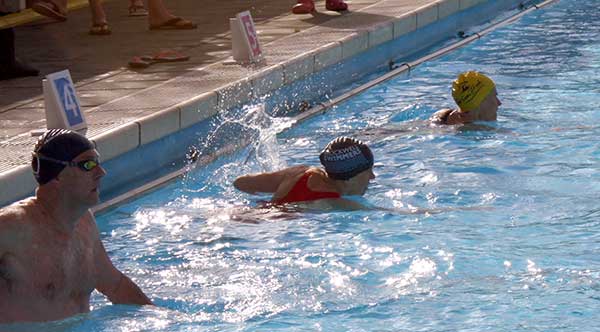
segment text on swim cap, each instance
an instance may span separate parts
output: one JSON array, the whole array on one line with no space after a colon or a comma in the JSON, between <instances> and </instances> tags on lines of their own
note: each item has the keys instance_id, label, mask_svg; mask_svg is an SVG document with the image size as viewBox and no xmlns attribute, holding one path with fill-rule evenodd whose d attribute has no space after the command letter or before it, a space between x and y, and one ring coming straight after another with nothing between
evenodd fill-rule
<instances>
[{"instance_id":1,"label":"text on swim cap","mask_svg":"<svg viewBox=\"0 0 600 332\"><path fill-rule=\"evenodd\" d=\"M327 161L338 161L352 159L360 155L362 155L362 153L358 146L351 146L346 148L334 151L330 151L332 152L325 155L324 154L324 159Z\"/></svg>"}]
</instances>

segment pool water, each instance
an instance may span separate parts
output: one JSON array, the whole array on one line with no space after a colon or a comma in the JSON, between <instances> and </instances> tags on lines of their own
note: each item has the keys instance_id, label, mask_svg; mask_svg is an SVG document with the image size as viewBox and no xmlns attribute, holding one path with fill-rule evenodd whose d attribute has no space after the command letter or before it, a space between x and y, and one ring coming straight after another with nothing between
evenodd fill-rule
<instances>
[{"instance_id":1,"label":"pool water","mask_svg":"<svg viewBox=\"0 0 600 332\"><path fill-rule=\"evenodd\" d=\"M111 305L101 294L92 295L92 313L44 325L47 331L590 331L600 330L596 316L600 309L600 140L600 13L597 0L563 0L493 33L463 49L419 67L275 137L266 129L259 144L192 171L183 179L98 217L102 238L115 265L136 281L158 306L154 307ZM375 178L361 202L387 210L343 211L264 210L256 207L270 196L251 196L236 191L230 184L236 176L302 163L318 165L318 152L329 141L342 133L368 141L376 157ZM495 79L502 103L497 122L470 127L431 127L424 121L439 108L452 106L449 85L459 71L480 70ZM408 213L418 207L431 213ZM269 119L280 124L284 119Z\"/></svg>"}]
</instances>

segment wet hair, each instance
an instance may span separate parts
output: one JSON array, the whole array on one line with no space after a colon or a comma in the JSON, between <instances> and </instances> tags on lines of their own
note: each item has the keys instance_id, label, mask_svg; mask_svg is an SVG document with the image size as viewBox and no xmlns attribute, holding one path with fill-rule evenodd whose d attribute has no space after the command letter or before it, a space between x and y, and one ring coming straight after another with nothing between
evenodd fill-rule
<instances>
[{"instance_id":1,"label":"wet hair","mask_svg":"<svg viewBox=\"0 0 600 332\"><path fill-rule=\"evenodd\" d=\"M320 159L321 163L324 167L327 174L330 178L338 180L347 180L359 174L360 173L373 167L374 161L373 154L366 144L356 139L348 137L338 137L329 143L320 154Z\"/></svg>"},{"instance_id":2,"label":"wet hair","mask_svg":"<svg viewBox=\"0 0 600 332\"><path fill-rule=\"evenodd\" d=\"M37 182L42 185L47 183L58 176L65 166L62 162L70 162L80 154L84 152L95 148L92 142L82 135L70 130L62 129L51 129L42 135L38 140L34 148L31 165Z\"/></svg>"}]
</instances>

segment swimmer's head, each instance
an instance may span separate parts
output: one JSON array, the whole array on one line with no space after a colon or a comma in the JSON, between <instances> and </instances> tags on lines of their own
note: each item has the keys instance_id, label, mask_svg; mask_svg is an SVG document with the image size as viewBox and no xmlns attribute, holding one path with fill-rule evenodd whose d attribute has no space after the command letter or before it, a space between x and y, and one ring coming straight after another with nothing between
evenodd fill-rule
<instances>
[{"instance_id":1,"label":"swimmer's head","mask_svg":"<svg viewBox=\"0 0 600 332\"><path fill-rule=\"evenodd\" d=\"M37 182L41 185L45 184L57 177L60 172L65 168L65 164L60 162L70 162L80 154L88 150L95 149L93 143L84 136L73 131L64 129L51 129L42 135L38 140L34 148L31 165Z\"/></svg>"},{"instance_id":2,"label":"swimmer's head","mask_svg":"<svg viewBox=\"0 0 600 332\"><path fill-rule=\"evenodd\" d=\"M452 95L461 112L469 112L479 107L486 98L495 88L495 83L490 78L483 74L475 71L469 71L460 74L457 79L453 82L452 89Z\"/></svg>"},{"instance_id":3,"label":"swimmer's head","mask_svg":"<svg viewBox=\"0 0 600 332\"><path fill-rule=\"evenodd\" d=\"M373 167L374 161L373 154L366 144L353 138L345 137L338 137L329 143L320 154L320 160L330 178L337 180L348 180L361 173Z\"/></svg>"}]
</instances>

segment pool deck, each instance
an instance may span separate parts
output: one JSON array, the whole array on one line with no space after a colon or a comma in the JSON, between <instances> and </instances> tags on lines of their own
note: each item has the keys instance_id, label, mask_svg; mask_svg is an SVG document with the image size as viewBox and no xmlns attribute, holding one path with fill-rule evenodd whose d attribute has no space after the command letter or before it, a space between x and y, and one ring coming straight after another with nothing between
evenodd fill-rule
<instances>
[{"instance_id":1,"label":"pool deck","mask_svg":"<svg viewBox=\"0 0 600 332\"><path fill-rule=\"evenodd\" d=\"M317 0L317 13L310 15L293 15L290 10L295 0L217 1L176 0L166 2L171 12L198 23L196 30L148 31L147 17L128 17L127 12L128 1L105 1L105 7L112 32L109 36L92 36L87 33L90 23L90 13L86 8L70 11L67 22L51 22L44 19L16 28L17 57L40 70L40 76L0 81L0 206L30 192L36 186L29 167L31 151L36 139L30 132L45 129L45 117L41 81L44 75L68 68L74 81L88 124L87 136L93 139L104 159L108 160L203 120L222 110L250 100L359 53L365 50L425 26L445 17L486 1L483 0L348 0L350 11L342 14L325 10L324 0ZM228 18L244 10L251 10L265 55L263 65L250 67L226 63L231 53L231 37ZM132 70L127 67L128 60L137 55L150 55L166 49L175 50L190 56L190 61L155 64L146 69Z\"/></svg>"}]
</instances>

